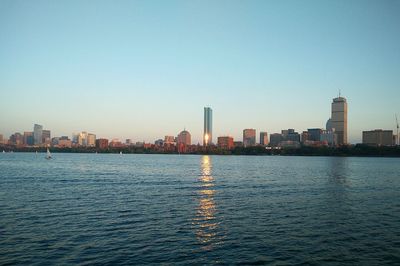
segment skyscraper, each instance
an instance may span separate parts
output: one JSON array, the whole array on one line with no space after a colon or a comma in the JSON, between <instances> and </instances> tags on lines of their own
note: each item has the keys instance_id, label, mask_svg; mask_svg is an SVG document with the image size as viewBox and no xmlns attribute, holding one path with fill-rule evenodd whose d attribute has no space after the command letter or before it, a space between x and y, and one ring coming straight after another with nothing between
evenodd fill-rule
<instances>
[{"instance_id":1,"label":"skyscraper","mask_svg":"<svg viewBox=\"0 0 400 266\"><path fill-rule=\"evenodd\" d=\"M42 144L42 137L43 127L42 125L34 124L34 143L35 145L39 145Z\"/></svg>"},{"instance_id":2,"label":"skyscraper","mask_svg":"<svg viewBox=\"0 0 400 266\"><path fill-rule=\"evenodd\" d=\"M335 129L335 133L337 134L337 145L341 145L346 144L348 143L347 132L347 102L345 98L340 96L338 97L333 99L332 105L331 116L331 127Z\"/></svg>"},{"instance_id":3,"label":"skyscraper","mask_svg":"<svg viewBox=\"0 0 400 266\"><path fill-rule=\"evenodd\" d=\"M243 132L243 143L244 147L255 146L256 144L256 130L254 129L244 129Z\"/></svg>"},{"instance_id":4,"label":"skyscraper","mask_svg":"<svg viewBox=\"0 0 400 266\"><path fill-rule=\"evenodd\" d=\"M204 107L204 126L203 145L205 146L209 146L211 143L212 145L212 109L209 107Z\"/></svg>"}]
</instances>

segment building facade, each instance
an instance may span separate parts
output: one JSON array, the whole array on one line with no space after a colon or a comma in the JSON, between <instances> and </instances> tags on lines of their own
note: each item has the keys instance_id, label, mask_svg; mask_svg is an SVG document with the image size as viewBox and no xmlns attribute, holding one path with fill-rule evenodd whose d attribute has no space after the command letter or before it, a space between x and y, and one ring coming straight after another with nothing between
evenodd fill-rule
<instances>
[{"instance_id":1,"label":"building facade","mask_svg":"<svg viewBox=\"0 0 400 266\"><path fill-rule=\"evenodd\" d=\"M389 146L394 145L393 139L393 130L387 130L378 129L374 130L368 131L363 131L362 134L362 143L367 145L376 146Z\"/></svg>"},{"instance_id":2,"label":"building facade","mask_svg":"<svg viewBox=\"0 0 400 266\"><path fill-rule=\"evenodd\" d=\"M331 113L331 118L330 125L331 129L334 128L337 135L337 145L344 145L348 143L347 132L347 115L348 111L347 100L343 97L338 97L333 99Z\"/></svg>"},{"instance_id":3,"label":"building facade","mask_svg":"<svg viewBox=\"0 0 400 266\"><path fill-rule=\"evenodd\" d=\"M243 132L243 143L244 147L256 146L256 130L254 129L244 129Z\"/></svg>"},{"instance_id":4,"label":"building facade","mask_svg":"<svg viewBox=\"0 0 400 266\"><path fill-rule=\"evenodd\" d=\"M209 107L204 107L204 129L203 140L203 144L204 146L208 146L212 144L212 109Z\"/></svg>"},{"instance_id":5,"label":"building facade","mask_svg":"<svg viewBox=\"0 0 400 266\"><path fill-rule=\"evenodd\" d=\"M43 127L42 125L34 124L34 145L38 145L42 144L42 139Z\"/></svg>"},{"instance_id":6,"label":"building facade","mask_svg":"<svg viewBox=\"0 0 400 266\"><path fill-rule=\"evenodd\" d=\"M108 139L100 138L101 139L97 139L96 142L96 148L103 149L107 149L108 147L109 142Z\"/></svg>"},{"instance_id":7,"label":"building facade","mask_svg":"<svg viewBox=\"0 0 400 266\"><path fill-rule=\"evenodd\" d=\"M267 146L269 144L268 133L266 132L260 132L260 145Z\"/></svg>"},{"instance_id":8,"label":"building facade","mask_svg":"<svg viewBox=\"0 0 400 266\"><path fill-rule=\"evenodd\" d=\"M191 135L188 131L185 130L181 131L178 135L177 139L177 143L178 145L182 145L182 144L187 146L190 145L191 145Z\"/></svg>"},{"instance_id":9,"label":"building facade","mask_svg":"<svg viewBox=\"0 0 400 266\"><path fill-rule=\"evenodd\" d=\"M220 136L222 137L218 137L217 144L219 148L223 149L230 150L234 148L234 141L233 137L227 136Z\"/></svg>"}]
</instances>

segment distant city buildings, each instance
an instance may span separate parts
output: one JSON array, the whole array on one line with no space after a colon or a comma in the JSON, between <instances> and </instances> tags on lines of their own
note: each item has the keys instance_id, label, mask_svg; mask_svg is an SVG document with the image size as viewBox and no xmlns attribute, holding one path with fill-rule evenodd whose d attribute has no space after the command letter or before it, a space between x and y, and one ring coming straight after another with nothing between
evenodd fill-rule
<instances>
[{"instance_id":1,"label":"distant city buildings","mask_svg":"<svg viewBox=\"0 0 400 266\"><path fill-rule=\"evenodd\" d=\"M362 143L367 145L376 146L389 146L394 145L394 139L393 130L387 130L378 129L374 130L368 131L363 131L362 134Z\"/></svg>"},{"instance_id":2,"label":"distant city buildings","mask_svg":"<svg viewBox=\"0 0 400 266\"><path fill-rule=\"evenodd\" d=\"M14 133L6 140L0 133L0 145L11 145L21 147L46 147L50 146L62 148L81 147L91 149L91 148L104 149L113 148L146 149L153 149L157 152L194 152L199 151L203 152L220 150L231 150L235 148L256 146L256 129L243 129L243 141L235 141L233 137L229 136L218 136L216 146L213 142L212 108L208 107L204 107L204 130L202 135L203 145L192 145L192 136L188 131L184 130L180 132L177 136L167 135L162 139L158 139L152 144L139 141L135 143L130 139L126 139L123 143L117 139L109 140L104 138L96 139L96 135L85 131L78 133L73 133L71 140L66 136L51 138L51 131L43 129L43 125L34 124L33 131L26 131L22 134L18 132ZM316 147L327 146L333 147L347 144L347 100L339 95L339 97L333 99L331 106L331 117L327 120L325 129L321 128L310 128L300 134L293 129L284 129L279 133L268 134L264 131L260 132L259 145L268 149L297 148L301 146L312 146ZM380 130L362 131L362 143L374 146L385 146L396 145L396 141L392 130Z\"/></svg>"},{"instance_id":3,"label":"distant city buildings","mask_svg":"<svg viewBox=\"0 0 400 266\"><path fill-rule=\"evenodd\" d=\"M243 143L244 147L256 146L256 130L254 129L244 129L243 132Z\"/></svg>"},{"instance_id":4,"label":"distant city buildings","mask_svg":"<svg viewBox=\"0 0 400 266\"><path fill-rule=\"evenodd\" d=\"M208 146L212 144L212 109L209 107L204 107L204 129L203 140L203 144L204 146Z\"/></svg>"},{"instance_id":5,"label":"distant city buildings","mask_svg":"<svg viewBox=\"0 0 400 266\"><path fill-rule=\"evenodd\" d=\"M333 99L333 101L331 107L331 118L328 126L331 127L328 129L335 129L335 133L337 134L337 145L344 145L348 143L347 132L347 114L348 110L347 106L347 102L345 98L340 96L338 97Z\"/></svg>"}]
</instances>

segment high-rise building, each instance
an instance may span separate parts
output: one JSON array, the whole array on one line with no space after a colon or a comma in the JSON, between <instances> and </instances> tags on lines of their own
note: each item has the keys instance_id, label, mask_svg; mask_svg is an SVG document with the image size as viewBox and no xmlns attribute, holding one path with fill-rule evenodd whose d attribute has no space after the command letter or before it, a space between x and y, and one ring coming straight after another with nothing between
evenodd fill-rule
<instances>
[{"instance_id":1,"label":"high-rise building","mask_svg":"<svg viewBox=\"0 0 400 266\"><path fill-rule=\"evenodd\" d=\"M254 129L244 129L243 132L243 143L244 147L255 146L256 144L256 130Z\"/></svg>"},{"instance_id":2,"label":"high-rise building","mask_svg":"<svg viewBox=\"0 0 400 266\"><path fill-rule=\"evenodd\" d=\"M43 127L42 125L34 124L34 145L38 145L42 144L42 137L43 131Z\"/></svg>"},{"instance_id":3,"label":"high-rise building","mask_svg":"<svg viewBox=\"0 0 400 266\"><path fill-rule=\"evenodd\" d=\"M188 131L184 130L180 132L177 138L177 144L180 145L191 145L191 135Z\"/></svg>"},{"instance_id":4,"label":"high-rise building","mask_svg":"<svg viewBox=\"0 0 400 266\"><path fill-rule=\"evenodd\" d=\"M30 146L34 145L34 136L33 132L24 132L24 144Z\"/></svg>"},{"instance_id":5,"label":"high-rise building","mask_svg":"<svg viewBox=\"0 0 400 266\"><path fill-rule=\"evenodd\" d=\"M49 144L50 144L51 140L51 131L49 130L42 130L42 143Z\"/></svg>"},{"instance_id":6,"label":"high-rise building","mask_svg":"<svg viewBox=\"0 0 400 266\"><path fill-rule=\"evenodd\" d=\"M390 146L394 144L393 139L393 130L387 130L378 129L374 130L368 131L363 131L362 134L362 143L365 144L373 146Z\"/></svg>"},{"instance_id":7,"label":"high-rise building","mask_svg":"<svg viewBox=\"0 0 400 266\"><path fill-rule=\"evenodd\" d=\"M227 136L221 136L223 137L218 137L217 142L218 147L222 149L226 149L229 150L234 148L234 141L233 137Z\"/></svg>"},{"instance_id":8,"label":"high-rise building","mask_svg":"<svg viewBox=\"0 0 400 266\"><path fill-rule=\"evenodd\" d=\"M209 107L204 107L204 126L203 145L205 146L209 146L211 143L212 145L212 109Z\"/></svg>"},{"instance_id":9,"label":"high-rise building","mask_svg":"<svg viewBox=\"0 0 400 266\"><path fill-rule=\"evenodd\" d=\"M340 96L338 97L333 99L332 105L331 116L331 128L334 128L337 135L337 145L343 145L348 143L347 132L347 114L348 110L347 106L347 102L345 98Z\"/></svg>"},{"instance_id":10,"label":"high-rise building","mask_svg":"<svg viewBox=\"0 0 400 266\"><path fill-rule=\"evenodd\" d=\"M88 133L87 136L87 140L86 142L87 146L91 147L95 147L96 145L96 135L94 134Z\"/></svg>"},{"instance_id":11,"label":"high-rise building","mask_svg":"<svg viewBox=\"0 0 400 266\"><path fill-rule=\"evenodd\" d=\"M269 141L267 132L260 132L260 145L261 145L265 146L269 144Z\"/></svg>"}]
</instances>

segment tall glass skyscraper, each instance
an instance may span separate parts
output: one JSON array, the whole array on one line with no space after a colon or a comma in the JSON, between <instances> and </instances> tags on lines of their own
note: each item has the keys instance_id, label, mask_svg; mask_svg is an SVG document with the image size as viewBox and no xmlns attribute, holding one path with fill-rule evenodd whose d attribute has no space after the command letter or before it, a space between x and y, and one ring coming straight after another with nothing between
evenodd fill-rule
<instances>
[{"instance_id":1,"label":"tall glass skyscraper","mask_svg":"<svg viewBox=\"0 0 400 266\"><path fill-rule=\"evenodd\" d=\"M204 107L204 126L203 145L205 146L209 146L211 143L212 145L212 109L209 107Z\"/></svg>"},{"instance_id":2,"label":"tall glass skyscraper","mask_svg":"<svg viewBox=\"0 0 400 266\"><path fill-rule=\"evenodd\" d=\"M33 131L34 139L34 143L35 145L39 145L42 144L43 127L43 126L36 124L34 124L34 133Z\"/></svg>"}]
</instances>

